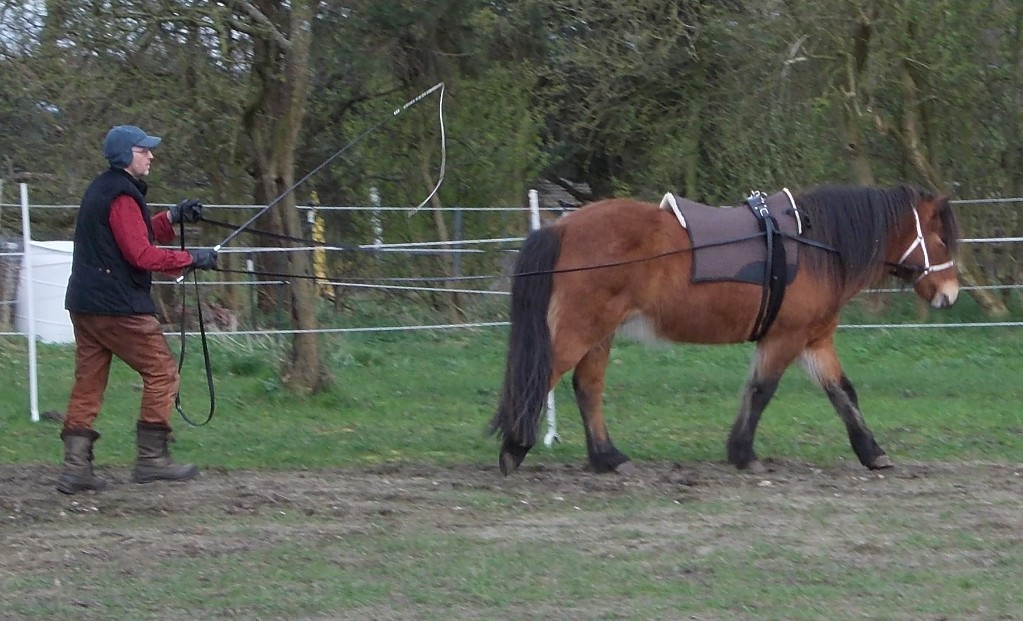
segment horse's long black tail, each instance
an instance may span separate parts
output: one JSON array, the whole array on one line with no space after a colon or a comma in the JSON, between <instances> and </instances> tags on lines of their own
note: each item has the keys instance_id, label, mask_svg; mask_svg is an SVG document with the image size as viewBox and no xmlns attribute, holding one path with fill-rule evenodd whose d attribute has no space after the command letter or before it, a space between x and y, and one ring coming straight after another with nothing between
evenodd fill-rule
<instances>
[{"instance_id":1,"label":"horse's long black tail","mask_svg":"<svg viewBox=\"0 0 1023 621\"><path fill-rule=\"evenodd\" d=\"M498 408L491 422L491 432L501 434L506 444L514 443L528 450L536 443L538 423L548 390L552 369L552 344L547 318L552 289L553 277L552 271L558 259L560 248L560 234L550 227L533 231L524 242L515 266L515 275L512 282L510 317L511 324L505 376Z\"/></svg>"}]
</instances>

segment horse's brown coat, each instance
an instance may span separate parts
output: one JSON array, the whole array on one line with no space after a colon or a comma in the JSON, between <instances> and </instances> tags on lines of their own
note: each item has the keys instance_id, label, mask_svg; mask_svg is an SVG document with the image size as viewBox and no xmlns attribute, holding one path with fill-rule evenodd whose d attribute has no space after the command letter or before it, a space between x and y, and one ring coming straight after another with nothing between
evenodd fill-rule
<instances>
[{"instance_id":1,"label":"horse's brown coat","mask_svg":"<svg viewBox=\"0 0 1023 621\"><path fill-rule=\"evenodd\" d=\"M543 397L564 374L574 369L573 387L585 425L590 462L597 471L614 470L629 460L610 443L601 406L605 371L615 330L626 320L639 317L662 339L688 343L711 344L741 343L750 334L760 306L761 286L734 282L692 282L691 238L671 213L653 204L625 198L595 202L534 233L524 247L523 254L543 248L545 259L522 256L514 289L508 372L493 428L503 435L500 464L506 473L516 468L534 443ZM892 190L841 188L806 198L807 203L849 200L849 208L862 215L864 230L833 231L838 247L852 239L870 245L844 263L811 255L828 251L806 245L799 250L806 257L786 291L778 316L759 343L728 445L729 461L741 468L758 467L752 445L756 426L784 371L798 358L826 393L846 425L853 448L864 465L876 469L892 465L862 420L855 391L843 372L832 340L842 307L864 287L883 278L917 237L913 209L919 216L931 266L950 260L957 233L947 200L905 187ZM912 283L917 295L937 306L952 304L959 289L955 268L930 273ZM919 248L905 258L903 268L919 265L923 254ZM540 286L536 274L550 279L549 292ZM914 270L902 270L910 282ZM542 312L544 321L530 319Z\"/></svg>"}]
</instances>

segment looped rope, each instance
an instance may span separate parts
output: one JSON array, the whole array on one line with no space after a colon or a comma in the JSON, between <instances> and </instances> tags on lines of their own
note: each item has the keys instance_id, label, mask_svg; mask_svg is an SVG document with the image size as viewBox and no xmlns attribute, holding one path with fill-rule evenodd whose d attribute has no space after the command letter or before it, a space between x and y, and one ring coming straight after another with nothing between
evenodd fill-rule
<instances>
[{"instance_id":1,"label":"looped rope","mask_svg":"<svg viewBox=\"0 0 1023 621\"><path fill-rule=\"evenodd\" d=\"M199 293L198 280L193 269L185 268L182 279L191 271L195 295L200 334L203 352L206 378L209 398L209 413L204 421L197 423L190 419L182 407L181 401L180 380L178 390L175 396L175 408L185 422L192 426L203 426L210 422L214 414L215 408L215 390L204 319ZM181 294L180 321L180 347L177 370L180 377L184 362L186 347L186 285L182 283ZM179 224L180 249L186 251L184 221L182 220Z\"/></svg>"}]
</instances>

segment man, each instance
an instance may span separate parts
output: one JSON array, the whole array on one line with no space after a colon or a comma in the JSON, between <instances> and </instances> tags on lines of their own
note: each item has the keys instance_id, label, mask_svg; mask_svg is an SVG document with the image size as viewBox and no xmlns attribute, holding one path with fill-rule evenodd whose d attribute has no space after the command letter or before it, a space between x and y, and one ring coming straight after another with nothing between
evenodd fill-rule
<instances>
[{"instance_id":1,"label":"man","mask_svg":"<svg viewBox=\"0 0 1023 621\"><path fill-rule=\"evenodd\" d=\"M140 483L162 480L182 481L194 478L199 472L195 466L174 463L169 453L171 408L180 383L177 367L156 316L156 307L150 292L153 271L176 275L184 269L215 269L217 253L210 249L184 251L161 249L153 243L167 244L175 238L173 224L201 220L202 204L196 199L186 200L150 218L145 196L148 188L143 178L149 174L155 147L162 141L135 126L123 125L110 128L103 143L103 153L111 167L95 178L83 195L76 223L72 269L64 302L74 328L76 347L75 380L61 434L64 446L64 464L56 489L68 495L85 490L102 490L107 484L93 472L93 444L99 437L92 424L99 414L113 356L117 356L140 374L143 381L140 416L137 425L137 457L131 480Z\"/></svg>"}]
</instances>

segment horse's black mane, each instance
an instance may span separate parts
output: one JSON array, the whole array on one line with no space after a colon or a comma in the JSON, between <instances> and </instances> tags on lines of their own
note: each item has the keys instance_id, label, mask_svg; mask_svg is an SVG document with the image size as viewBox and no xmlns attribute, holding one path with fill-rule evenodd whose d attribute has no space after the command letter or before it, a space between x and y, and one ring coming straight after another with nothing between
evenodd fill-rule
<instances>
[{"instance_id":1,"label":"horse's black mane","mask_svg":"<svg viewBox=\"0 0 1023 621\"><path fill-rule=\"evenodd\" d=\"M798 208L806 216L809 226L803 231L806 237L834 249L830 252L804 247L800 252L800 260L808 268L827 277L838 286L846 286L862 279L866 275L875 273L885 260L884 254L886 241L904 217L922 200L933 200L933 196L913 186L904 185L892 188L837 186L827 186L808 191L794 196ZM952 210L945 206L940 214L946 237L944 241L952 252L959 234Z\"/></svg>"}]
</instances>

